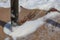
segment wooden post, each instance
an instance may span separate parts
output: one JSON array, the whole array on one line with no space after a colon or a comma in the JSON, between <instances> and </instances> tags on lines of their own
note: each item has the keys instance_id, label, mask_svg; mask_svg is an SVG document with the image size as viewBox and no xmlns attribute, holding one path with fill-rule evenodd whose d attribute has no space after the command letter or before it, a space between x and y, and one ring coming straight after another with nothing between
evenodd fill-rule
<instances>
[{"instance_id":1,"label":"wooden post","mask_svg":"<svg viewBox=\"0 0 60 40\"><path fill-rule=\"evenodd\" d=\"M18 0L11 0L11 21L12 25L16 25L17 24L18 14Z\"/></svg>"}]
</instances>

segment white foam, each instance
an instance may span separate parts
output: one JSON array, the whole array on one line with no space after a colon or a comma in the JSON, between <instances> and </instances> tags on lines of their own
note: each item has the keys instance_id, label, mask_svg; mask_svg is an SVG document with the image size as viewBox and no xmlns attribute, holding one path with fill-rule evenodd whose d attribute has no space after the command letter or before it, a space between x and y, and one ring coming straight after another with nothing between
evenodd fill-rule
<instances>
[{"instance_id":1,"label":"white foam","mask_svg":"<svg viewBox=\"0 0 60 40\"><path fill-rule=\"evenodd\" d=\"M51 8L55 8L60 11L60 0L19 0L19 6L23 6L24 8L31 9L38 9L45 10L49 10Z\"/></svg>"},{"instance_id":2,"label":"white foam","mask_svg":"<svg viewBox=\"0 0 60 40\"><path fill-rule=\"evenodd\" d=\"M8 35L11 33L11 32L12 31L7 28L6 27L5 25L3 29L4 33L6 33ZM10 22L7 23L10 24L11 24L11 20Z\"/></svg>"},{"instance_id":3,"label":"white foam","mask_svg":"<svg viewBox=\"0 0 60 40\"><path fill-rule=\"evenodd\" d=\"M54 7L58 10L60 11L60 0L56 0L55 2L55 6Z\"/></svg>"},{"instance_id":4,"label":"white foam","mask_svg":"<svg viewBox=\"0 0 60 40\"><path fill-rule=\"evenodd\" d=\"M3 40L9 40L11 38L8 37Z\"/></svg>"},{"instance_id":5,"label":"white foam","mask_svg":"<svg viewBox=\"0 0 60 40\"><path fill-rule=\"evenodd\" d=\"M2 1L1 3L0 1L0 7L6 8L10 8L10 0L6 0L6 2Z\"/></svg>"},{"instance_id":6,"label":"white foam","mask_svg":"<svg viewBox=\"0 0 60 40\"><path fill-rule=\"evenodd\" d=\"M24 0L26 1L22 0L23 1L19 0L21 2L19 3L21 7L22 6L25 8L30 9L34 9L38 8L39 9L48 10L53 6L54 2L54 0Z\"/></svg>"},{"instance_id":7,"label":"white foam","mask_svg":"<svg viewBox=\"0 0 60 40\"><path fill-rule=\"evenodd\" d=\"M32 21L28 21L23 24L24 25L18 26L16 27L18 27L17 30L16 30L10 34L8 34L14 38L19 37L23 37L28 35L34 32L34 30L35 32L37 28L42 26L45 22L45 19L52 18L56 17L56 16L60 15L60 13L56 12L52 12L50 13L45 16L41 18L39 18L36 20Z\"/></svg>"},{"instance_id":8,"label":"white foam","mask_svg":"<svg viewBox=\"0 0 60 40\"><path fill-rule=\"evenodd\" d=\"M31 9L38 9L45 10L49 10L51 8L55 8L60 11L60 0L19 0L19 6L23 6L24 8ZM10 5L10 0L6 0L6 2L0 2L0 7L8 8L12 7Z\"/></svg>"}]
</instances>

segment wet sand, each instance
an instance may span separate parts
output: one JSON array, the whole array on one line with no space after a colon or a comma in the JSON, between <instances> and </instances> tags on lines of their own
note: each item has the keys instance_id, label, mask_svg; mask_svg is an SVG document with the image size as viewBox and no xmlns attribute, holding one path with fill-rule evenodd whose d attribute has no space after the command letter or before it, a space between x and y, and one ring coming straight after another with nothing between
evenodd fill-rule
<instances>
[{"instance_id":1,"label":"wet sand","mask_svg":"<svg viewBox=\"0 0 60 40\"><path fill-rule=\"evenodd\" d=\"M60 39L60 32L53 33L54 35L52 36L52 35L50 35L50 38L48 37L49 36L48 30L49 30L48 28L45 28L45 25L42 25L43 26L36 31L36 32L32 33L35 34L32 36L33 38L31 40L38 40L41 39L42 40L42 38L41 35L45 36L43 38L46 38L46 40L59 40ZM46 12L45 11L43 13L42 16L39 16L39 15L41 15L41 14L39 14L41 10L26 10L24 9L24 10L22 9L23 11L20 12L19 14L19 18L18 21L20 25L20 21L22 21L23 20L23 23L24 23L24 18L29 16L28 15L33 16L31 18L30 17L25 19L25 22L26 20L31 20L32 19L33 20L37 19L38 18L43 16L46 15ZM10 8L0 8L0 20L4 21L4 22L7 22L10 21L11 19L10 19L11 13L10 13L11 11L10 11ZM0 26L0 40L4 40L5 38L9 36L7 35L3 32L3 29L2 26ZM46 31L42 34L42 31ZM40 33L40 36L41 38L38 37ZM59 23L60 23L60 20L59 20ZM28 38L29 39L31 35ZM35 17L34 15L36 15ZM38 17L37 14L38 14ZM17 39L20 40L20 39ZM31 15L30 14L31 13ZM35 12L36 12L36 13ZM35 13L35 14L34 13ZM33 14L33 15L32 14ZM22 18L22 19L21 18ZM20 19L21 19L21 20Z\"/></svg>"},{"instance_id":2,"label":"wet sand","mask_svg":"<svg viewBox=\"0 0 60 40\"><path fill-rule=\"evenodd\" d=\"M4 21L5 22L11 21L10 20L10 16L11 12L10 14L10 8L0 8L0 20ZM3 31L3 29L1 25L0 28L0 40L4 40L7 36Z\"/></svg>"}]
</instances>

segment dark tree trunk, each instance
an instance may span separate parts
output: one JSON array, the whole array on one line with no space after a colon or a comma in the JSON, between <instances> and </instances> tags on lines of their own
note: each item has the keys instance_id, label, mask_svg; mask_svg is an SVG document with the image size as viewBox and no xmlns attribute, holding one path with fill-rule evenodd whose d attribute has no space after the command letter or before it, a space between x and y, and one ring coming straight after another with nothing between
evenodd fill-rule
<instances>
[{"instance_id":1,"label":"dark tree trunk","mask_svg":"<svg viewBox=\"0 0 60 40\"><path fill-rule=\"evenodd\" d=\"M11 0L11 21L13 26L14 25L14 23L17 23L17 19L18 19L18 0ZM12 16L12 15L14 15ZM14 17L13 16L14 16Z\"/></svg>"}]
</instances>

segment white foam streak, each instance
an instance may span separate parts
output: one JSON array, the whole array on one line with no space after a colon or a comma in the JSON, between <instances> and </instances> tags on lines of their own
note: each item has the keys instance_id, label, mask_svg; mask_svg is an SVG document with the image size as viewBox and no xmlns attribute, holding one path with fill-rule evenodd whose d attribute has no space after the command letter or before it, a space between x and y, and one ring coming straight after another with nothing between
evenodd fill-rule
<instances>
[{"instance_id":1,"label":"white foam streak","mask_svg":"<svg viewBox=\"0 0 60 40\"><path fill-rule=\"evenodd\" d=\"M49 18L53 18L59 15L60 15L60 13L56 12L51 13L53 12L50 13L45 16L41 18L39 18L36 20L32 21L28 21L23 24L24 25L18 26L17 30L16 30L10 34L8 34L14 38L19 37L23 37L28 35L34 32L34 30L35 32L37 28L42 26L45 22L45 20Z\"/></svg>"},{"instance_id":2,"label":"white foam streak","mask_svg":"<svg viewBox=\"0 0 60 40\"><path fill-rule=\"evenodd\" d=\"M19 6L23 6L24 8L31 9L38 9L45 10L49 10L51 8L55 8L60 11L60 0L43 0L45 1L41 0L19 0ZM8 0L4 3L5 2L0 2L0 7L8 8L12 7L10 5L10 0Z\"/></svg>"}]
</instances>

